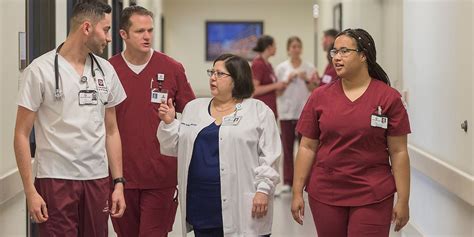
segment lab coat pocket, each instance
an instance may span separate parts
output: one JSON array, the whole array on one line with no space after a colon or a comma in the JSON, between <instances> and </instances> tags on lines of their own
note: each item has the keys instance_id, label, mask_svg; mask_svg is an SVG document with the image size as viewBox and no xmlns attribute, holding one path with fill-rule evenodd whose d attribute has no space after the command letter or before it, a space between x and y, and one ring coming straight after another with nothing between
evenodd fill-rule
<instances>
[{"instance_id":1,"label":"lab coat pocket","mask_svg":"<svg viewBox=\"0 0 474 237\"><path fill-rule=\"evenodd\" d=\"M271 233L273 213L273 198L269 196L268 206L268 210L267 214L263 217L259 218L253 218L252 216L253 200L256 193L244 193L244 196L242 200L243 203L241 211L242 229L246 237L247 236L254 236L270 234Z\"/></svg>"}]
</instances>

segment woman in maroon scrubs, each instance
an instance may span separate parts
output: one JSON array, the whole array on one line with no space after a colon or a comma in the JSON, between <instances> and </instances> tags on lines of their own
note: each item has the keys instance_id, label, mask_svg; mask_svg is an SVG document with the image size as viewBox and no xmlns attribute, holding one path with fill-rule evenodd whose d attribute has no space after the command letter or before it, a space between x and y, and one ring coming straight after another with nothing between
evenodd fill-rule
<instances>
[{"instance_id":1,"label":"woman in maroon scrubs","mask_svg":"<svg viewBox=\"0 0 474 237\"><path fill-rule=\"evenodd\" d=\"M306 188L309 195L309 203L319 237L354 237L358 236L371 237L388 237L391 221L395 223L395 231L399 231L409 220L409 206L408 208L410 174L407 147L407 134L411 133L407 113L399 93L391 87L388 76L376 61L376 52L374 40L364 29L347 29L339 34L331 51L332 61L340 79L332 82L326 86L315 89L305 106L296 129L303 135L298 152L295 168L293 188L292 215L298 223L303 224L304 206L303 189L308 178L309 182ZM397 198L393 207L395 191Z\"/></svg>"},{"instance_id":2,"label":"woman in maroon scrubs","mask_svg":"<svg viewBox=\"0 0 474 237\"><path fill-rule=\"evenodd\" d=\"M252 71L253 81L255 89L253 97L262 101L271 108L276 118L277 117L276 92L282 90L286 87L287 83L282 81L278 82L276 77L272 66L268 60L270 57L275 55L276 51L276 46L273 37L267 35L263 35L258 39L257 44L253 50L258 53L258 54L252 62Z\"/></svg>"}]
</instances>

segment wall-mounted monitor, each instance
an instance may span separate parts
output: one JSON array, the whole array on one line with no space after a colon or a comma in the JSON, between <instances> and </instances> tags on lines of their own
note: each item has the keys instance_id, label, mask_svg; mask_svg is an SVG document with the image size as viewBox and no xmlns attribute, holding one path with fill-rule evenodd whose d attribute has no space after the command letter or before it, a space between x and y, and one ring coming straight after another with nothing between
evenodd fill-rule
<instances>
[{"instance_id":1,"label":"wall-mounted monitor","mask_svg":"<svg viewBox=\"0 0 474 237\"><path fill-rule=\"evenodd\" d=\"M220 55L224 53L232 53L243 57L248 60L252 60L257 54L252 50L255 46L258 38L263 34L263 22L259 21L206 21L206 61L212 61Z\"/></svg>"}]
</instances>

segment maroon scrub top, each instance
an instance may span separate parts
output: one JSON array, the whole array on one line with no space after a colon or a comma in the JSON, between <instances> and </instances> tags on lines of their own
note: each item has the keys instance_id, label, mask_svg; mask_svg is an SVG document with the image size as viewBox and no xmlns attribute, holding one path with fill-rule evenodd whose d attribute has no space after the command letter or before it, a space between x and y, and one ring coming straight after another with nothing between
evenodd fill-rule
<instances>
[{"instance_id":1,"label":"maroon scrub top","mask_svg":"<svg viewBox=\"0 0 474 237\"><path fill-rule=\"evenodd\" d=\"M123 173L127 181L126 188L133 189L154 189L175 187L177 183L177 161L175 157L170 157L160 154L160 145L156 136L157 129L161 120L158 115L159 104L151 102L151 87L155 89L159 87L157 80L157 74L164 74L164 80L161 88L168 90L168 98L172 98L177 112L182 112L187 102L194 100L195 96L187 80L183 66L178 62L166 55L155 51L145 68L138 74L132 71L125 62L121 54L114 55L109 61L114 67L128 97L121 104L116 107L117 122L121 137L123 158Z\"/></svg>"},{"instance_id":2,"label":"maroon scrub top","mask_svg":"<svg viewBox=\"0 0 474 237\"><path fill-rule=\"evenodd\" d=\"M260 85L266 85L271 84L276 82L276 78L271 64L267 62L261 57L257 56L252 62L252 68L253 80L260 81ZM273 91L257 96L253 97L262 101L274 112L275 117L277 117L276 93L277 91Z\"/></svg>"},{"instance_id":3,"label":"maroon scrub top","mask_svg":"<svg viewBox=\"0 0 474 237\"><path fill-rule=\"evenodd\" d=\"M402 136L411 132L407 112L401 99L401 95L394 89L379 80L372 79L367 89L359 98L352 102L345 95L342 86L342 80L337 80L325 86L315 89L304 108L297 126L297 131L307 138L319 140L319 146L312 169L307 191L312 198L327 204L339 206L360 206L379 202L391 196L396 190L394 179L391 169L387 144L387 136ZM388 128L371 127L371 115L376 113L379 105L382 110L382 114L388 117Z\"/></svg>"},{"instance_id":4,"label":"maroon scrub top","mask_svg":"<svg viewBox=\"0 0 474 237\"><path fill-rule=\"evenodd\" d=\"M323 76L329 76L331 79L331 81L327 82L328 83L321 81L321 82L319 86L325 85L330 83L338 78L336 71L332 63L333 62L329 62L325 69Z\"/></svg>"}]
</instances>

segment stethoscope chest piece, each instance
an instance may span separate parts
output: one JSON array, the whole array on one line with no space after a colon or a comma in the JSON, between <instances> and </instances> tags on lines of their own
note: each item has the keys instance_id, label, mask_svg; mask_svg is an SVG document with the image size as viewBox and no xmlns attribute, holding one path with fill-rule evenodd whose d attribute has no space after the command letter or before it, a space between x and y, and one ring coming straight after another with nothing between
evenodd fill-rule
<instances>
[{"instance_id":1,"label":"stethoscope chest piece","mask_svg":"<svg viewBox=\"0 0 474 237\"><path fill-rule=\"evenodd\" d=\"M80 80L82 83L88 82L87 81L87 77L86 76L82 76Z\"/></svg>"},{"instance_id":2,"label":"stethoscope chest piece","mask_svg":"<svg viewBox=\"0 0 474 237\"><path fill-rule=\"evenodd\" d=\"M56 99L56 100L60 100L63 96L62 90L60 89L59 84L60 77L59 73L58 58L59 52L63 44L61 44L56 50L54 61L55 81L55 88L54 95ZM95 82L95 76L96 76L94 67L94 63L98 64L97 65L97 69L99 69L103 77L104 83L105 81L105 74L96 58L94 57L92 53L88 53L91 61L91 74ZM87 83L88 79L87 76L81 76L80 81L82 83ZM106 102L105 100L104 105L107 104L107 100ZM105 90L107 90L107 88L105 85Z\"/></svg>"}]
</instances>

